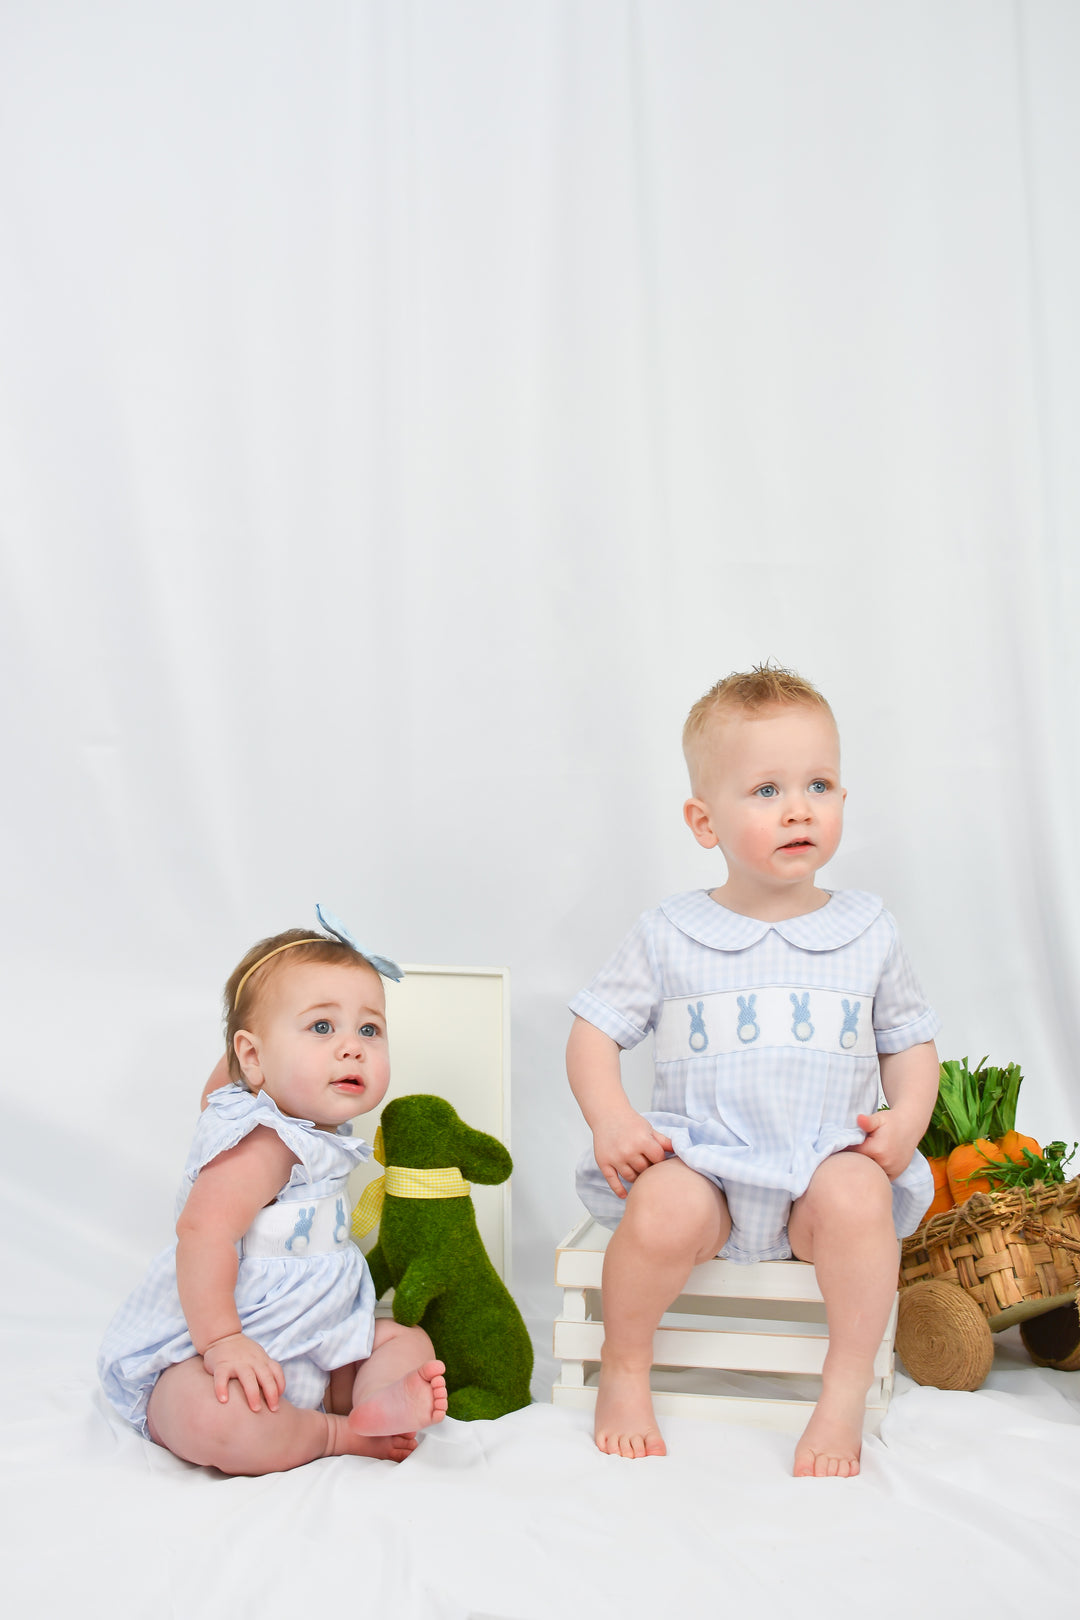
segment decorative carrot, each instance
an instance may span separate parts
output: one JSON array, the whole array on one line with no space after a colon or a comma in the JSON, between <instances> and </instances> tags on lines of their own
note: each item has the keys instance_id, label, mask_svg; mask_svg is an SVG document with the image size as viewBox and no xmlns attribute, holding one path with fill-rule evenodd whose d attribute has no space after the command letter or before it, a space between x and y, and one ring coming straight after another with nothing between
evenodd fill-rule
<instances>
[{"instance_id":1,"label":"decorative carrot","mask_svg":"<svg viewBox=\"0 0 1080 1620\"><path fill-rule=\"evenodd\" d=\"M962 1203L976 1191L990 1192L992 1186L985 1173L987 1166L998 1160L993 1142L987 1138L977 1138L973 1141L962 1143L949 1155L947 1170L949 1185L956 1203Z\"/></svg>"},{"instance_id":2,"label":"decorative carrot","mask_svg":"<svg viewBox=\"0 0 1080 1620\"><path fill-rule=\"evenodd\" d=\"M1031 1148L1038 1154L1038 1145L1014 1130L1018 1094L1023 1076L1015 1062L1003 1067L988 1064L985 1056L972 1071L967 1059L943 1061L940 1072L938 1098L920 1146L935 1172L935 1196L928 1215L964 1202L975 1191L990 1191L995 1182L991 1168L1020 1163L1026 1166ZM944 1179L935 1166L935 1160L946 1160Z\"/></svg>"},{"instance_id":3,"label":"decorative carrot","mask_svg":"<svg viewBox=\"0 0 1080 1620\"><path fill-rule=\"evenodd\" d=\"M1048 1144L1041 1153L1025 1148L1017 1159L1004 1159L995 1165L988 1166L986 1174L996 1190L1013 1187L1019 1188L1058 1184L1065 1182L1065 1169L1076 1153L1077 1145L1074 1141L1071 1153L1067 1151L1064 1141L1056 1141Z\"/></svg>"},{"instance_id":4,"label":"decorative carrot","mask_svg":"<svg viewBox=\"0 0 1080 1620\"><path fill-rule=\"evenodd\" d=\"M933 1200L923 1216L923 1220L953 1207L955 1200L948 1181L947 1170L947 1155L940 1155L927 1158L932 1172L935 1191Z\"/></svg>"},{"instance_id":5,"label":"decorative carrot","mask_svg":"<svg viewBox=\"0 0 1080 1620\"><path fill-rule=\"evenodd\" d=\"M1034 1138L1020 1134L1014 1129L1006 1131L997 1143L998 1152L997 1157L1007 1159L1023 1165L1025 1150L1036 1156L1041 1155L1041 1147Z\"/></svg>"}]
</instances>

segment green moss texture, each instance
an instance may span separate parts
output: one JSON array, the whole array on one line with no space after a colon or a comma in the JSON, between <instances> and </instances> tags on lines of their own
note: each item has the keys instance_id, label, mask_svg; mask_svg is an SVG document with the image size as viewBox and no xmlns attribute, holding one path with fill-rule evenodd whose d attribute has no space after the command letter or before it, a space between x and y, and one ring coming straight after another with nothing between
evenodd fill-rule
<instances>
[{"instance_id":1,"label":"green moss texture","mask_svg":"<svg viewBox=\"0 0 1080 1620\"><path fill-rule=\"evenodd\" d=\"M394 1287L393 1314L398 1323L422 1326L431 1338L437 1357L445 1363L450 1417L467 1420L495 1418L529 1404L533 1349L523 1319L489 1258L478 1231L471 1197L414 1199L386 1195L377 1242L367 1257L378 1297ZM417 1094L396 1098L384 1109L381 1120L386 1165L424 1169L456 1166L469 1183L499 1184L513 1171L510 1153L497 1139L466 1126L449 1103L433 1095Z\"/></svg>"}]
</instances>

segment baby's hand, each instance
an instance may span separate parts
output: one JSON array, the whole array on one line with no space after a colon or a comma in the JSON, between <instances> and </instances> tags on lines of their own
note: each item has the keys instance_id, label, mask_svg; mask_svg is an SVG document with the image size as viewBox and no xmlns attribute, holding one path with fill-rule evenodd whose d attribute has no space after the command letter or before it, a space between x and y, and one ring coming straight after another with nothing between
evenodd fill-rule
<instances>
[{"instance_id":1,"label":"baby's hand","mask_svg":"<svg viewBox=\"0 0 1080 1620\"><path fill-rule=\"evenodd\" d=\"M622 1199L628 1196L619 1177L631 1183L651 1164L662 1161L672 1149L671 1142L638 1113L631 1109L606 1121L594 1130L594 1152L597 1164L613 1192Z\"/></svg>"},{"instance_id":2,"label":"baby's hand","mask_svg":"<svg viewBox=\"0 0 1080 1620\"><path fill-rule=\"evenodd\" d=\"M215 1393L220 1402L228 1401L228 1384L233 1378L239 1383L251 1411L261 1411L263 1393L269 1410L275 1412L285 1387L285 1377L280 1364L270 1358L260 1345L241 1332L218 1339L203 1351L202 1357L205 1370L213 1378Z\"/></svg>"},{"instance_id":3,"label":"baby's hand","mask_svg":"<svg viewBox=\"0 0 1080 1620\"><path fill-rule=\"evenodd\" d=\"M881 1110L872 1115L857 1115L857 1125L867 1133L865 1140L848 1150L861 1153L873 1159L883 1169L890 1180L899 1176L911 1161L916 1143L910 1139L910 1131L891 1110Z\"/></svg>"}]
</instances>

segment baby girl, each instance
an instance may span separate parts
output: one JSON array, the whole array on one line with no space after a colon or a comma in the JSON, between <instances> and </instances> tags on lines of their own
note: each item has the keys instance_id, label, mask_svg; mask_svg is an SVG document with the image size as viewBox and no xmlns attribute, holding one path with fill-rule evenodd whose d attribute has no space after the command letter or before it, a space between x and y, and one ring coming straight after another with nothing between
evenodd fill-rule
<instances>
[{"instance_id":1,"label":"baby girl","mask_svg":"<svg viewBox=\"0 0 1080 1620\"><path fill-rule=\"evenodd\" d=\"M229 1084L212 1092L198 1123L180 1187L176 1243L160 1254L108 1328L98 1363L109 1402L140 1432L183 1458L234 1475L260 1475L343 1453L400 1461L415 1448L417 1430L442 1420L447 1404L443 1366L422 1329L374 1319L374 1292L364 1257L350 1239L349 1172L372 1153L367 1144L351 1137L351 1119L378 1106L387 1088L390 1072L382 975L401 977L393 963L361 952L344 929L318 916L327 934L294 929L255 944L230 976L225 994Z\"/></svg>"}]
</instances>

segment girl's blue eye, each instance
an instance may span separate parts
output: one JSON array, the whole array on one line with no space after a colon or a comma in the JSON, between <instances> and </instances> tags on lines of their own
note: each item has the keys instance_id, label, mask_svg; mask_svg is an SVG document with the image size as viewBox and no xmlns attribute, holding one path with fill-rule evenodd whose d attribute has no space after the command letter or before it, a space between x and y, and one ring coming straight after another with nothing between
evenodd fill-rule
<instances>
[{"instance_id":1,"label":"girl's blue eye","mask_svg":"<svg viewBox=\"0 0 1080 1620\"><path fill-rule=\"evenodd\" d=\"M824 780L818 779L810 784L810 790L815 793L822 794L828 792L828 784Z\"/></svg>"},{"instance_id":2,"label":"girl's blue eye","mask_svg":"<svg viewBox=\"0 0 1080 1620\"><path fill-rule=\"evenodd\" d=\"M314 1022L311 1027L313 1032L319 1035L329 1034L332 1027L329 1020L325 1019L321 1019Z\"/></svg>"},{"instance_id":3,"label":"girl's blue eye","mask_svg":"<svg viewBox=\"0 0 1080 1620\"><path fill-rule=\"evenodd\" d=\"M359 1029L362 1036L369 1037L373 1037L378 1035L378 1028L373 1024L367 1023Z\"/></svg>"},{"instance_id":4,"label":"girl's blue eye","mask_svg":"<svg viewBox=\"0 0 1080 1620\"><path fill-rule=\"evenodd\" d=\"M771 798L777 795L777 790L775 786L767 783L758 789L757 793L764 798Z\"/></svg>"}]
</instances>

